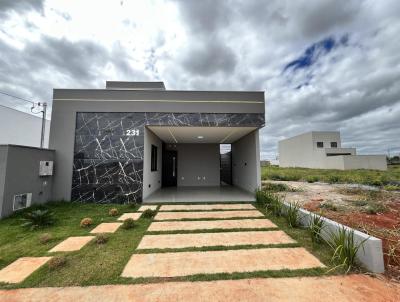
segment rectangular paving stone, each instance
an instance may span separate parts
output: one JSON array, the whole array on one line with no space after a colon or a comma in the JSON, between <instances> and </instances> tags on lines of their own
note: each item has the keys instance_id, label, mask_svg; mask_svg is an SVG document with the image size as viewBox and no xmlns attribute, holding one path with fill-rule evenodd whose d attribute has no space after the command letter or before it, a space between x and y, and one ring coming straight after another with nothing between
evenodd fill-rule
<instances>
[{"instance_id":1,"label":"rectangular paving stone","mask_svg":"<svg viewBox=\"0 0 400 302\"><path fill-rule=\"evenodd\" d=\"M137 249L154 249L177 248L195 247L214 246L230 246L243 245L278 244L295 243L296 241L291 238L285 233L282 231L251 231L247 232L232 232L210 233L180 234L144 235Z\"/></svg>"},{"instance_id":2,"label":"rectangular paving stone","mask_svg":"<svg viewBox=\"0 0 400 302\"><path fill-rule=\"evenodd\" d=\"M134 220L138 220L142 214L142 212L135 212L133 213L125 213L120 216L117 220L122 221L123 221L130 218Z\"/></svg>"},{"instance_id":3,"label":"rectangular paving stone","mask_svg":"<svg viewBox=\"0 0 400 302\"><path fill-rule=\"evenodd\" d=\"M101 223L94 229L89 233L113 233L123 224L121 223Z\"/></svg>"},{"instance_id":4,"label":"rectangular paving stone","mask_svg":"<svg viewBox=\"0 0 400 302\"><path fill-rule=\"evenodd\" d=\"M0 301L17 302L42 302L46 301L69 302L87 302L91 301L124 302L140 301L151 302L169 301L178 302L230 301L245 302L308 302L312 301L335 302L358 302L362 301L385 302L397 302L400 295L400 286L392 282L360 274L348 275L308 277L273 278L256 278L233 280L224 280L187 282L168 282L141 284L59 287L31 288L0 290Z\"/></svg>"},{"instance_id":5,"label":"rectangular paving stone","mask_svg":"<svg viewBox=\"0 0 400 302\"><path fill-rule=\"evenodd\" d=\"M148 209L153 210L157 210L158 205L157 207L157 205L145 205L141 206L138 210L138 212L143 212Z\"/></svg>"},{"instance_id":6,"label":"rectangular paving stone","mask_svg":"<svg viewBox=\"0 0 400 302\"><path fill-rule=\"evenodd\" d=\"M53 257L23 257L18 259L9 265L0 270L0 282L11 283L17 283L21 282Z\"/></svg>"},{"instance_id":7,"label":"rectangular paving stone","mask_svg":"<svg viewBox=\"0 0 400 302\"><path fill-rule=\"evenodd\" d=\"M180 230L185 231L193 230L210 229L237 229L246 228L250 229L271 228L277 228L277 226L268 219L241 219L237 220L221 220L199 221L168 221L152 222L147 231L176 231Z\"/></svg>"},{"instance_id":8,"label":"rectangular paving stone","mask_svg":"<svg viewBox=\"0 0 400 302\"><path fill-rule=\"evenodd\" d=\"M150 254L133 254L123 271L121 276L134 278L147 277L175 277L202 274L245 272L288 269L290 270L323 267L325 266L315 257L303 248L267 248L265 249L249 249L199 252L152 253Z\"/></svg>"},{"instance_id":9,"label":"rectangular paving stone","mask_svg":"<svg viewBox=\"0 0 400 302\"><path fill-rule=\"evenodd\" d=\"M163 205L160 207L160 211L178 211L203 210L255 210L255 207L251 204L197 204L195 205Z\"/></svg>"},{"instance_id":10,"label":"rectangular paving stone","mask_svg":"<svg viewBox=\"0 0 400 302\"><path fill-rule=\"evenodd\" d=\"M262 213L256 210L247 210L245 211L223 211L201 212L158 212L154 219L157 220L192 219L197 219L212 218L216 219L227 218L250 217L263 217Z\"/></svg>"},{"instance_id":11,"label":"rectangular paving stone","mask_svg":"<svg viewBox=\"0 0 400 302\"><path fill-rule=\"evenodd\" d=\"M76 236L74 237L70 237L60 243L48 251L51 252L64 252L75 251L80 250L80 249L94 238L94 236Z\"/></svg>"}]
</instances>

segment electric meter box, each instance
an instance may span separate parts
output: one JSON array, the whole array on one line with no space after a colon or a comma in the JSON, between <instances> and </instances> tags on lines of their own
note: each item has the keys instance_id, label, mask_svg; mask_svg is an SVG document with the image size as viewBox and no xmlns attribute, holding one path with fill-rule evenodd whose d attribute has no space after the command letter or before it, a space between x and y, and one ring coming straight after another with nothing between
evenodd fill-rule
<instances>
[{"instance_id":1,"label":"electric meter box","mask_svg":"<svg viewBox=\"0 0 400 302\"><path fill-rule=\"evenodd\" d=\"M40 161L39 174L39 176L52 176L53 174L53 161Z\"/></svg>"}]
</instances>

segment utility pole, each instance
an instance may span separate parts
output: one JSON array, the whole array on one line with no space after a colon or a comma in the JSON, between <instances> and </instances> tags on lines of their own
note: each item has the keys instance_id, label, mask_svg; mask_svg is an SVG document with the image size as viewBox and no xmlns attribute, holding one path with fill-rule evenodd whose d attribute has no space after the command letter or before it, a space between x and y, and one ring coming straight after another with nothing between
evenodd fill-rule
<instances>
[{"instance_id":1,"label":"utility pole","mask_svg":"<svg viewBox=\"0 0 400 302\"><path fill-rule=\"evenodd\" d=\"M46 122L47 104L48 103L44 102L42 103L38 103L38 105L43 107L43 110L41 111L42 115L42 122L41 137L40 148L43 148L44 146L45 132Z\"/></svg>"}]
</instances>

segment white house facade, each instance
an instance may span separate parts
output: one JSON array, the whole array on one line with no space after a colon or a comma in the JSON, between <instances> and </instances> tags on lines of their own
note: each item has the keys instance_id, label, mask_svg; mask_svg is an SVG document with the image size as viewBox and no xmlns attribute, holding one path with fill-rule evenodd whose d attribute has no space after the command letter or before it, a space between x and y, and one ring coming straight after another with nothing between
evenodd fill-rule
<instances>
[{"instance_id":1,"label":"white house facade","mask_svg":"<svg viewBox=\"0 0 400 302\"><path fill-rule=\"evenodd\" d=\"M356 155L356 148L342 148L341 143L340 132L332 131L314 131L295 136L290 138L279 141L278 145L279 153L279 167L296 167L345 170L358 169L366 169L387 170L386 155Z\"/></svg>"}]
</instances>

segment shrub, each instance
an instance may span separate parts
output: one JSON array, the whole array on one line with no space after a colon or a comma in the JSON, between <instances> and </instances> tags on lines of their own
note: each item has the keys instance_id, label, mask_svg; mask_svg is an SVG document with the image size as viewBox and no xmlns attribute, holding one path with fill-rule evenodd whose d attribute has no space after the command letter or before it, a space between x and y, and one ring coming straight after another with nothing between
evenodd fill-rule
<instances>
[{"instance_id":1,"label":"shrub","mask_svg":"<svg viewBox=\"0 0 400 302\"><path fill-rule=\"evenodd\" d=\"M275 192L292 191L294 190L288 186L288 185L280 183L266 183L263 185L263 189L267 191Z\"/></svg>"},{"instance_id":2,"label":"shrub","mask_svg":"<svg viewBox=\"0 0 400 302\"><path fill-rule=\"evenodd\" d=\"M329 240L327 240L328 245L335 251L332 257L332 261L337 263L345 268L347 273L355 266L356 262L356 255L361 246L364 250L364 244L367 238L357 244L354 240L354 230L346 230L345 227L341 227L337 232L331 232Z\"/></svg>"},{"instance_id":3,"label":"shrub","mask_svg":"<svg viewBox=\"0 0 400 302\"><path fill-rule=\"evenodd\" d=\"M120 226L124 229L130 229L135 227L135 221L131 218L127 218L129 219L124 220L122 225Z\"/></svg>"},{"instance_id":4,"label":"shrub","mask_svg":"<svg viewBox=\"0 0 400 302\"><path fill-rule=\"evenodd\" d=\"M48 262L48 267L52 270L53 270L57 269L66 265L67 261L68 260L64 257L66 256L54 256L56 257L52 257Z\"/></svg>"},{"instance_id":5,"label":"shrub","mask_svg":"<svg viewBox=\"0 0 400 302\"><path fill-rule=\"evenodd\" d=\"M88 218L83 218L80 223L80 226L83 227L88 227L92 225L93 224L93 220L91 218L87 217Z\"/></svg>"},{"instance_id":6,"label":"shrub","mask_svg":"<svg viewBox=\"0 0 400 302\"><path fill-rule=\"evenodd\" d=\"M100 245L103 244L107 243L107 242L109 238L107 234L98 234L97 236L96 234L95 242Z\"/></svg>"},{"instance_id":7,"label":"shrub","mask_svg":"<svg viewBox=\"0 0 400 302\"><path fill-rule=\"evenodd\" d=\"M358 200L354 202L354 205L362 207L368 205L368 201L362 200Z\"/></svg>"},{"instance_id":8,"label":"shrub","mask_svg":"<svg viewBox=\"0 0 400 302\"><path fill-rule=\"evenodd\" d=\"M331 183L338 183L340 179L339 176L335 175L330 175L328 178L328 182Z\"/></svg>"},{"instance_id":9,"label":"shrub","mask_svg":"<svg viewBox=\"0 0 400 302\"><path fill-rule=\"evenodd\" d=\"M264 206L265 196L265 192L261 189L256 189L255 194L256 199L256 203L261 206Z\"/></svg>"},{"instance_id":10,"label":"shrub","mask_svg":"<svg viewBox=\"0 0 400 302\"><path fill-rule=\"evenodd\" d=\"M370 202L365 208L365 211L366 213L374 215L374 214L381 213L385 212L387 210L386 206L381 203L374 203Z\"/></svg>"},{"instance_id":11,"label":"shrub","mask_svg":"<svg viewBox=\"0 0 400 302\"><path fill-rule=\"evenodd\" d=\"M318 182L319 181L319 177L315 176L307 176L306 179L307 182L310 183Z\"/></svg>"},{"instance_id":12,"label":"shrub","mask_svg":"<svg viewBox=\"0 0 400 302\"><path fill-rule=\"evenodd\" d=\"M154 211L156 210L146 209L141 216L144 218L150 219L154 217L156 213L156 211Z\"/></svg>"},{"instance_id":13,"label":"shrub","mask_svg":"<svg viewBox=\"0 0 400 302\"><path fill-rule=\"evenodd\" d=\"M311 239L313 243L319 243L322 241L321 232L323 229L325 227L323 218L319 215L314 214L310 214L310 223L309 228Z\"/></svg>"},{"instance_id":14,"label":"shrub","mask_svg":"<svg viewBox=\"0 0 400 302\"><path fill-rule=\"evenodd\" d=\"M299 219L299 214L300 204L297 202L293 203L290 203L286 210L286 215L285 217L289 226L293 228L298 227L300 222Z\"/></svg>"},{"instance_id":15,"label":"shrub","mask_svg":"<svg viewBox=\"0 0 400 302\"><path fill-rule=\"evenodd\" d=\"M112 216L117 216L118 214L118 210L115 208L113 208L109 210L109 215Z\"/></svg>"},{"instance_id":16,"label":"shrub","mask_svg":"<svg viewBox=\"0 0 400 302\"><path fill-rule=\"evenodd\" d=\"M36 228L48 226L53 225L55 221L53 215L53 213L46 209L42 210L38 209L40 210L35 210L28 213L26 215L23 221L26 221L21 225L24 227L28 227L32 230Z\"/></svg>"},{"instance_id":17,"label":"shrub","mask_svg":"<svg viewBox=\"0 0 400 302\"><path fill-rule=\"evenodd\" d=\"M320 208L327 209L333 211L338 211L338 207L331 202L324 202L320 204Z\"/></svg>"},{"instance_id":18,"label":"shrub","mask_svg":"<svg viewBox=\"0 0 400 302\"><path fill-rule=\"evenodd\" d=\"M391 191L400 191L400 185L385 185L384 188L384 190Z\"/></svg>"},{"instance_id":19,"label":"shrub","mask_svg":"<svg viewBox=\"0 0 400 302\"><path fill-rule=\"evenodd\" d=\"M270 203L267 208L271 210L272 213L276 216L282 216L283 211L283 205L282 201L280 197L276 195L274 195L270 193L272 197Z\"/></svg>"},{"instance_id":20,"label":"shrub","mask_svg":"<svg viewBox=\"0 0 400 302\"><path fill-rule=\"evenodd\" d=\"M41 244L45 244L52 240L53 238L51 234L49 233L44 233L39 236L39 241Z\"/></svg>"}]
</instances>

